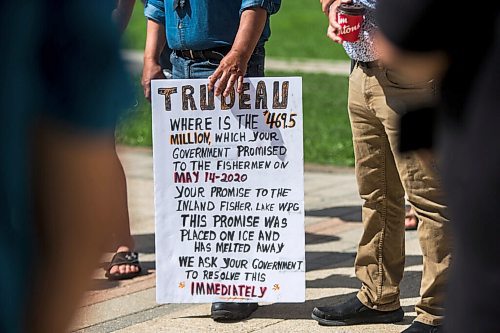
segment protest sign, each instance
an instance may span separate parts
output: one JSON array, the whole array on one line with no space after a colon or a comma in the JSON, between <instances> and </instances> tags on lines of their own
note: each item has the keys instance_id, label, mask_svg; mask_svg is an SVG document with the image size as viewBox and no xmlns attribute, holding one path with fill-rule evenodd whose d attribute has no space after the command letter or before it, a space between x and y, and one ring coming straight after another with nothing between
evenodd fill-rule
<instances>
[{"instance_id":1,"label":"protest sign","mask_svg":"<svg viewBox=\"0 0 500 333\"><path fill-rule=\"evenodd\" d=\"M305 297L304 208L303 175L302 116L302 78L288 78L257 78L245 79L242 94L234 91L227 97L216 97L207 87L208 80L156 80L152 82L153 138L155 193L157 295L158 303L235 302L303 302Z\"/></svg>"}]
</instances>

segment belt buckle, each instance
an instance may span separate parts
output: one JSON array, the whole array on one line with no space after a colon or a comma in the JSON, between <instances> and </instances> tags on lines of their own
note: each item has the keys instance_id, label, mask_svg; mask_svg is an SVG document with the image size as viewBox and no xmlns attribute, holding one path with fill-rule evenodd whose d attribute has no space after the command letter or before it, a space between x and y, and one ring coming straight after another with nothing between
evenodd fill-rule
<instances>
[{"instance_id":1,"label":"belt buckle","mask_svg":"<svg viewBox=\"0 0 500 333\"><path fill-rule=\"evenodd\" d=\"M194 60L195 58L193 52L194 51L190 49L189 52L191 59Z\"/></svg>"}]
</instances>

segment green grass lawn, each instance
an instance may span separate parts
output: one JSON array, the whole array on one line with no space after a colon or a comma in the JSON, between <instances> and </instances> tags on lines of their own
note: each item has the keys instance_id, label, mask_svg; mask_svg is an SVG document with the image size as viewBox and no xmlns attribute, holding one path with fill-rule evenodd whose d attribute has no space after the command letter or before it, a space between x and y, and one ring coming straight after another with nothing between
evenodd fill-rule
<instances>
[{"instance_id":1,"label":"green grass lawn","mask_svg":"<svg viewBox=\"0 0 500 333\"><path fill-rule=\"evenodd\" d=\"M354 162L350 127L347 112L347 76L334 76L322 74L287 73L281 72L265 72L269 76L303 76L304 144L304 157L306 163L312 163L345 166L352 166ZM137 90L138 100L137 105L127 113L117 128L117 142L130 145L151 146L152 142L151 115L150 105L142 96L142 89L137 82Z\"/></svg>"},{"instance_id":2,"label":"green grass lawn","mask_svg":"<svg viewBox=\"0 0 500 333\"><path fill-rule=\"evenodd\" d=\"M143 5L141 1L136 1L133 13L129 23L126 29L123 42L125 48L140 50L144 50L145 41L146 33L146 19L143 12Z\"/></svg>"},{"instance_id":3,"label":"green grass lawn","mask_svg":"<svg viewBox=\"0 0 500 333\"><path fill-rule=\"evenodd\" d=\"M271 27L272 35L266 46L267 56L286 59L297 58L312 58L321 59L344 60L348 59L341 46L332 42L326 37L327 21L325 16L321 11L320 2L317 0L283 0L280 11L271 17ZM140 50L144 49L145 37L145 19L141 2L137 1L133 15L125 34L124 41L125 47Z\"/></svg>"},{"instance_id":4,"label":"green grass lawn","mask_svg":"<svg viewBox=\"0 0 500 333\"><path fill-rule=\"evenodd\" d=\"M271 37L269 41L266 45L267 54L272 57L289 59L292 58L309 58L339 60L349 60L341 46L331 41L326 35L328 22L326 17L321 10L321 6L319 0L283 0L280 11L271 17Z\"/></svg>"}]
</instances>

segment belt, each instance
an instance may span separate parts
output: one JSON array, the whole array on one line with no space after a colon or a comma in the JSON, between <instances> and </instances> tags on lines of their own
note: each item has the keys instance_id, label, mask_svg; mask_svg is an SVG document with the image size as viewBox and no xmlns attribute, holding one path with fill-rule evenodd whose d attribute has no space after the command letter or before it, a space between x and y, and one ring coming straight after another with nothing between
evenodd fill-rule
<instances>
[{"instance_id":1,"label":"belt","mask_svg":"<svg viewBox=\"0 0 500 333\"><path fill-rule=\"evenodd\" d=\"M361 67L366 68L381 68L382 66L380 61L379 60L375 60L373 61L366 62L360 61L356 61L356 64Z\"/></svg>"},{"instance_id":2,"label":"belt","mask_svg":"<svg viewBox=\"0 0 500 333\"><path fill-rule=\"evenodd\" d=\"M193 60L214 60L219 61L230 51L231 47L227 46L228 47L220 47L211 49L203 50L175 50L175 54L180 57Z\"/></svg>"}]
</instances>

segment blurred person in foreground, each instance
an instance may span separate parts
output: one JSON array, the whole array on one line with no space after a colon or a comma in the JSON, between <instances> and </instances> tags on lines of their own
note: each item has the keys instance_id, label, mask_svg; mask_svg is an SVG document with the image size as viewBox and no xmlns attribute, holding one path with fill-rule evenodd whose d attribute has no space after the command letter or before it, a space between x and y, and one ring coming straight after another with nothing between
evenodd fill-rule
<instances>
[{"instance_id":1,"label":"blurred person in foreground","mask_svg":"<svg viewBox=\"0 0 500 333\"><path fill-rule=\"evenodd\" d=\"M66 331L84 293L89 286L92 271L96 268L112 231L118 229L121 221L115 212L123 209L121 201L117 199L120 189L116 187L117 180L113 132L119 112L128 104L124 101L131 92L118 53L118 36L110 18L112 2L23 0L21 18L18 3L5 1L0 2L0 40L2 47L0 62L2 81L0 88L0 153L2 160L0 178L0 208L1 214L0 247L2 254L0 263L0 332L10 333L25 332L39 332L56 333Z\"/></svg>"},{"instance_id":2,"label":"blurred person in foreground","mask_svg":"<svg viewBox=\"0 0 500 333\"><path fill-rule=\"evenodd\" d=\"M244 77L264 77L265 43L270 35L270 16L280 9L281 0L242 0L236 1L216 0L212 1L200 0L148 0L145 9L145 14L148 19L142 83L145 97L150 101L151 91L151 80L164 78L160 64L160 54L166 42L172 50L171 58L173 79L209 79L209 89L214 89L216 96L222 95L227 96L235 85L238 92L242 91ZM257 303L217 302L211 305L211 318L218 321L242 320L250 316L258 307Z\"/></svg>"},{"instance_id":3,"label":"blurred person in foreground","mask_svg":"<svg viewBox=\"0 0 500 333\"><path fill-rule=\"evenodd\" d=\"M337 19L337 10L341 1L321 0L323 10L329 19L328 37L337 43L341 43L353 62L353 69L349 79L348 110L353 134L356 174L360 196L363 200L362 217L364 228L358 248L355 264L355 272L362 285L358 293L345 301L331 306L314 308L312 317L321 324L330 326L376 323L391 323L403 320L404 314L400 302L400 285L403 275L405 260L405 193L421 220L417 230L423 255L423 271L420 292L420 298L415 307L417 315L412 325L403 332L439 332L443 321L445 288L451 255L451 244L448 217L436 169L426 168L420 155L414 153L400 154L398 150L398 125L401 115L415 105L423 103L431 103L434 97L434 82L430 77L416 82L380 61L379 51L374 46L374 38L378 28L374 19L376 0L360 0L355 2L367 9L358 40L353 42L343 41L340 35L341 27Z\"/></svg>"},{"instance_id":4,"label":"blurred person in foreground","mask_svg":"<svg viewBox=\"0 0 500 333\"><path fill-rule=\"evenodd\" d=\"M117 215L121 216L122 223L119 224L119 228L114 230L110 239L112 248L115 253L106 269L105 276L110 280L116 280L131 279L139 275L142 270L139 260L139 255L135 250L135 242L131 234L130 225L130 219L128 210L126 176L123 167L115 150L114 154L117 178L116 186L117 188L117 200L121 202L121 209L116 211ZM113 22L116 24L119 34L122 35L126 28L130 20L134 8L135 0L118 0L111 14ZM114 140L114 133L110 131L110 140Z\"/></svg>"},{"instance_id":5,"label":"blurred person in foreground","mask_svg":"<svg viewBox=\"0 0 500 333\"><path fill-rule=\"evenodd\" d=\"M454 221L454 255L446 302L445 331L453 333L486 332L500 332L500 307L497 302L500 297L500 251L498 213L498 201L500 197L500 137L498 133L500 122L500 103L498 85L500 81L500 4L497 2L466 6L458 6L450 1L435 1L383 0L380 4L377 16L382 35L379 41L385 51L382 55L384 61L404 71L406 75L417 80L430 75L441 78L441 92L439 102L432 108L423 108L407 114L402 120L401 134L402 148L422 151L433 147L441 162L443 178L451 215ZM457 33L455 17L464 18L464 27L473 30L474 39L464 42L462 34ZM417 126L421 135L415 137L411 134ZM450 17L450 7L454 14Z\"/></svg>"}]
</instances>

